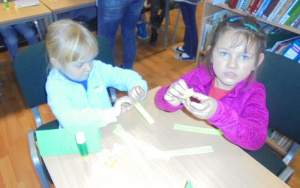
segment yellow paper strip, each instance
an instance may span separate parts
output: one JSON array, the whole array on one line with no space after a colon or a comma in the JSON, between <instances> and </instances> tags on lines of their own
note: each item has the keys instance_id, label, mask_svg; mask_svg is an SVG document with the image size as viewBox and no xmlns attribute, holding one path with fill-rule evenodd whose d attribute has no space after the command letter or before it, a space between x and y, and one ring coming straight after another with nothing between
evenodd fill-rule
<instances>
[{"instance_id":1,"label":"yellow paper strip","mask_svg":"<svg viewBox=\"0 0 300 188\"><path fill-rule=\"evenodd\" d=\"M138 101L134 106L150 125L154 123L155 122L154 120L150 115L142 106Z\"/></svg>"},{"instance_id":2,"label":"yellow paper strip","mask_svg":"<svg viewBox=\"0 0 300 188\"><path fill-rule=\"evenodd\" d=\"M206 134L217 135L222 135L222 133L219 129L209 128L203 128L191 126L176 124L175 122L174 127L174 129L179 130L191 132Z\"/></svg>"}]
</instances>

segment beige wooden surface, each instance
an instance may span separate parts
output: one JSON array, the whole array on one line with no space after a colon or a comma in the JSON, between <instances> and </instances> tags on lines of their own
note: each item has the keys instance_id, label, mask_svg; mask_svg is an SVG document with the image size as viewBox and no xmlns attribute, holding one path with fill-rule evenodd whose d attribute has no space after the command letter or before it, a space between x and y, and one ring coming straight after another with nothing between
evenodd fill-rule
<instances>
[{"instance_id":1,"label":"beige wooden surface","mask_svg":"<svg viewBox=\"0 0 300 188\"><path fill-rule=\"evenodd\" d=\"M57 20L57 14L70 11L73 10L86 7L93 6L97 3L96 2L95 0L39 0L44 4L52 11L54 20Z\"/></svg>"},{"instance_id":2,"label":"beige wooden surface","mask_svg":"<svg viewBox=\"0 0 300 188\"><path fill-rule=\"evenodd\" d=\"M16 9L14 5L14 2L9 2L9 8L6 8L5 3L0 3L0 27L2 27L19 23L24 22L48 18L51 24L52 21L52 13L44 4L40 3L39 5L22 8L18 8Z\"/></svg>"},{"instance_id":3,"label":"beige wooden surface","mask_svg":"<svg viewBox=\"0 0 300 188\"><path fill-rule=\"evenodd\" d=\"M101 152L91 154L87 160L83 160L79 154L59 156L49 156L44 158L47 167L54 182L55 188L76 187L111 187L158 188L183 188L188 180L191 180L194 188L212 187L288 187L286 184L245 153L242 149L229 142L222 136L211 135L175 130L173 127L175 123L186 125L211 128L208 124L190 117L183 111L179 111L171 113L160 111L155 106L153 98L157 88L151 90L146 98L141 103L155 120L155 124L149 125L137 111L136 109L132 109L121 117L117 123L108 126L102 129ZM203 146L212 146L214 151L210 153L206 153L190 155L173 156L168 159L158 156L153 147L161 151L179 150L189 148L201 147ZM112 132L118 124L122 125L125 131L119 136ZM106 165L111 161L116 163L112 166ZM107 153L111 158L107 160Z\"/></svg>"}]
</instances>

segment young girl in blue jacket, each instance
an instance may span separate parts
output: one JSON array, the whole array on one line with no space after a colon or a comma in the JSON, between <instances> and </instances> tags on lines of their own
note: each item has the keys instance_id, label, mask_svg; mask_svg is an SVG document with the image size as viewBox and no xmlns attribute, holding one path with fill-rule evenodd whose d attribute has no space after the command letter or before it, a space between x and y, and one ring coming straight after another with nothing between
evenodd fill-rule
<instances>
[{"instance_id":1,"label":"young girl in blue jacket","mask_svg":"<svg viewBox=\"0 0 300 188\"><path fill-rule=\"evenodd\" d=\"M51 66L51 70L48 76L46 84L46 88L49 106L59 122L61 128L65 128L75 126L85 126L98 125L100 128L118 120L116 118L132 107L134 103L140 100L146 95L147 89L147 84L138 73L131 70L127 70L109 65L94 59L98 53L98 44L94 35L83 26L71 20L61 20L51 24L48 28L46 39L46 46ZM129 96L122 97L116 100L114 106L112 106L107 89L108 87L112 87L122 91L128 91Z\"/></svg>"}]
</instances>

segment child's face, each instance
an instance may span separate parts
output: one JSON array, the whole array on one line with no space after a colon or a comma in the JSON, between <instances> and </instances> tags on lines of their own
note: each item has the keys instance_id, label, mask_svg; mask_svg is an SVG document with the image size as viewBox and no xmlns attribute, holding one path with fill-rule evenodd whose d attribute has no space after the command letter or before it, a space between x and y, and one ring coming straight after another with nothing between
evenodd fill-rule
<instances>
[{"instance_id":1,"label":"child's face","mask_svg":"<svg viewBox=\"0 0 300 188\"><path fill-rule=\"evenodd\" d=\"M83 81L87 79L89 74L93 67L93 60L88 60L90 61L82 62L72 62L64 64L65 65L60 64L59 69L66 75L70 78L77 81Z\"/></svg>"},{"instance_id":2,"label":"child's face","mask_svg":"<svg viewBox=\"0 0 300 188\"><path fill-rule=\"evenodd\" d=\"M240 44L235 46L237 38L234 30L229 30L222 35L217 42L212 54L212 58L211 60L213 64L213 69L216 75L216 87L226 90L230 90L234 88L237 83L243 80L249 76L252 70L256 69L257 57L255 51L255 45L253 45L245 51L247 43L246 40L238 43ZM263 56L263 53L258 56ZM261 57L259 57L260 62Z\"/></svg>"}]
</instances>

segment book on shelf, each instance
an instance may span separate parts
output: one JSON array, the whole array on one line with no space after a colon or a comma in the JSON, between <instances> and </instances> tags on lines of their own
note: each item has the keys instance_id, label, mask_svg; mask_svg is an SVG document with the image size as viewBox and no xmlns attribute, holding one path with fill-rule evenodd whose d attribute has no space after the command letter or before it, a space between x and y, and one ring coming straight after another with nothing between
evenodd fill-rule
<instances>
[{"instance_id":1,"label":"book on shelf","mask_svg":"<svg viewBox=\"0 0 300 188\"><path fill-rule=\"evenodd\" d=\"M265 0L259 0L255 6L252 12L250 13L256 16L257 13L262 4Z\"/></svg>"},{"instance_id":2,"label":"book on shelf","mask_svg":"<svg viewBox=\"0 0 300 188\"><path fill-rule=\"evenodd\" d=\"M282 9L287 2L289 0L280 0L277 4L274 9L268 17L267 20L270 21L274 21L275 17L279 14L280 10Z\"/></svg>"},{"instance_id":3,"label":"book on shelf","mask_svg":"<svg viewBox=\"0 0 300 188\"><path fill-rule=\"evenodd\" d=\"M300 59L300 40L294 40L294 41L286 50L282 55L290 59L297 61Z\"/></svg>"},{"instance_id":4,"label":"book on shelf","mask_svg":"<svg viewBox=\"0 0 300 188\"><path fill-rule=\"evenodd\" d=\"M270 138L279 146L286 152L289 150L293 143L293 141L284 135L275 130L269 128L268 131L268 137Z\"/></svg>"},{"instance_id":5,"label":"book on shelf","mask_svg":"<svg viewBox=\"0 0 300 188\"><path fill-rule=\"evenodd\" d=\"M228 7L232 9L236 8L237 4L239 0L230 0L229 5L228 3Z\"/></svg>"},{"instance_id":6,"label":"book on shelf","mask_svg":"<svg viewBox=\"0 0 300 188\"><path fill-rule=\"evenodd\" d=\"M210 32L211 34L211 32L213 28L213 15L208 16L204 17L202 21L203 21L202 35L202 39L200 47L200 50L205 51L205 44L207 43L207 39Z\"/></svg>"},{"instance_id":7,"label":"book on shelf","mask_svg":"<svg viewBox=\"0 0 300 188\"><path fill-rule=\"evenodd\" d=\"M251 2L251 0L246 0L244 4L244 5L241 10L244 11L246 11Z\"/></svg>"},{"instance_id":8,"label":"book on shelf","mask_svg":"<svg viewBox=\"0 0 300 188\"><path fill-rule=\"evenodd\" d=\"M298 16L293 22L290 26L293 27L297 28L300 23L300 13Z\"/></svg>"},{"instance_id":9,"label":"book on shelf","mask_svg":"<svg viewBox=\"0 0 300 188\"><path fill-rule=\"evenodd\" d=\"M278 23L278 21L283 15L287 10L289 7L295 0L288 0L285 4L284 6L280 11L274 20L274 22Z\"/></svg>"},{"instance_id":10,"label":"book on shelf","mask_svg":"<svg viewBox=\"0 0 300 188\"><path fill-rule=\"evenodd\" d=\"M290 6L280 19L279 19L277 23L282 24L284 24L289 17L291 16L291 12L295 11L298 6L300 6L300 0L295 0Z\"/></svg>"},{"instance_id":11,"label":"book on shelf","mask_svg":"<svg viewBox=\"0 0 300 188\"><path fill-rule=\"evenodd\" d=\"M285 52L288 47L294 42L292 41L286 41L288 42L281 43L274 52L275 53L281 55Z\"/></svg>"},{"instance_id":12,"label":"book on shelf","mask_svg":"<svg viewBox=\"0 0 300 188\"><path fill-rule=\"evenodd\" d=\"M254 9L255 8L257 3L259 3L257 2L261 0L251 0L251 1L246 11L247 13L251 14Z\"/></svg>"},{"instance_id":13,"label":"book on shelf","mask_svg":"<svg viewBox=\"0 0 300 188\"><path fill-rule=\"evenodd\" d=\"M290 16L284 23L284 25L290 26L297 17L299 16L300 12L300 5L295 8L297 9L292 9L289 14Z\"/></svg>"},{"instance_id":14,"label":"book on shelf","mask_svg":"<svg viewBox=\"0 0 300 188\"><path fill-rule=\"evenodd\" d=\"M283 34L276 34L278 35L273 35L273 37L272 39L269 35L268 40L272 40L276 41L274 45L271 46L271 43L270 45L271 47L266 50L272 52L273 52L277 51L276 50L281 44L291 42L291 43L295 40L300 39L300 36L298 35L291 37L283 39L278 39L283 36L285 35ZM287 37L290 35L286 34ZM277 39L279 40L276 40Z\"/></svg>"},{"instance_id":15,"label":"book on shelf","mask_svg":"<svg viewBox=\"0 0 300 188\"><path fill-rule=\"evenodd\" d=\"M269 18L268 17L274 9L278 3L280 1L278 0L272 0L262 15L261 18L265 19Z\"/></svg>"},{"instance_id":16,"label":"book on shelf","mask_svg":"<svg viewBox=\"0 0 300 188\"><path fill-rule=\"evenodd\" d=\"M268 7L267 8L264 12L261 17L262 18L266 20L269 16L276 6L278 4L279 0L272 0Z\"/></svg>"},{"instance_id":17,"label":"book on shelf","mask_svg":"<svg viewBox=\"0 0 300 188\"><path fill-rule=\"evenodd\" d=\"M271 2L273 0L265 0L262 4L257 12L256 16L259 17L261 17Z\"/></svg>"}]
</instances>

